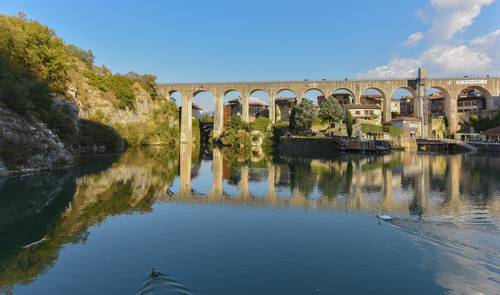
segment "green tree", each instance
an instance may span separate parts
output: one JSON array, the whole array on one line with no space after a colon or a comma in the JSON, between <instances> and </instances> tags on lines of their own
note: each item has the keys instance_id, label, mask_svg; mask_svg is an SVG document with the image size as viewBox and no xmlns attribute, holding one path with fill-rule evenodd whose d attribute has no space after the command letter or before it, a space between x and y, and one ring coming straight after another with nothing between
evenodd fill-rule
<instances>
[{"instance_id":1,"label":"green tree","mask_svg":"<svg viewBox=\"0 0 500 295\"><path fill-rule=\"evenodd\" d=\"M352 115L350 111L347 111L346 114L346 126L347 132L349 139L352 135L353 129L353 119Z\"/></svg>"},{"instance_id":2,"label":"green tree","mask_svg":"<svg viewBox=\"0 0 500 295\"><path fill-rule=\"evenodd\" d=\"M469 120L471 125L474 129L478 129L476 128L477 126L478 121L479 123L480 117L478 115L474 114L471 114Z\"/></svg>"},{"instance_id":3,"label":"green tree","mask_svg":"<svg viewBox=\"0 0 500 295\"><path fill-rule=\"evenodd\" d=\"M338 122L340 121L343 115L342 107L340 105L337 99L335 99L333 95L330 96L322 101L320 105L319 116L322 120L328 122L329 128L331 134L331 128L333 124L333 123Z\"/></svg>"},{"instance_id":4,"label":"green tree","mask_svg":"<svg viewBox=\"0 0 500 295\"><path fill-rule=\"evenodd\" d=\"M294 107L291 114L290 119L290 128L292 132L297 134L301 134L305 133L311 129L315 114L315 109L313 103L307 99L303 99L302 103L299 105Z\"/></svg>"}]
</instances>

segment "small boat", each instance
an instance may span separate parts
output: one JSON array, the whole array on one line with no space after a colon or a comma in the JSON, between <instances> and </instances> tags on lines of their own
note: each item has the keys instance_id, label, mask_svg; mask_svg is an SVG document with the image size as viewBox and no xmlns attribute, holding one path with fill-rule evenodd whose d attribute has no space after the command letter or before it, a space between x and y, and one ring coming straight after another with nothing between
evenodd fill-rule
<instances>
[{"instance_id":1,"label":"small boat","mask_svg":"<svg viewBox=\"0 0 500 295\"><path fill-rule=\"evenodd\" d=\"M384 214L380 215L382 214L379 214L378 213L377 218L381 219L385 221L392 221L393 219L392 217Z\"/></svg>"}]
</instances>

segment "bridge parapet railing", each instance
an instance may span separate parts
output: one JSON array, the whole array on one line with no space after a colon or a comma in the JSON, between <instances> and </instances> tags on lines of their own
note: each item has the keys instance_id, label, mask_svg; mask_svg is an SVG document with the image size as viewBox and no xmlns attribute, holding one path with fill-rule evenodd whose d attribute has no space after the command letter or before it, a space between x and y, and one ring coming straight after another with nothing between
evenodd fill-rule
<instances>
[{"instance_id":1,"label":"bridge parapet railing","mask_svg":"<svg viewBox=\"0 0 500 295\"><path fill-rule=\"evenodd\" d=\"M383 79L385 78L363 79L354 79L332 80L285 80L279 81L280 80L257 81L258 80L251 81L229 81L219 82L215 81L203 82L181 82L175 83L177 82L167 83L160 83L160 85L198 85L196 84L205 85L230 84L268 84L285 83L283 84L290 83L313 83L344 82L361 82L384 81L401 81L416 80L416 78L389 78Z\"/></svg>"}]
</instances>

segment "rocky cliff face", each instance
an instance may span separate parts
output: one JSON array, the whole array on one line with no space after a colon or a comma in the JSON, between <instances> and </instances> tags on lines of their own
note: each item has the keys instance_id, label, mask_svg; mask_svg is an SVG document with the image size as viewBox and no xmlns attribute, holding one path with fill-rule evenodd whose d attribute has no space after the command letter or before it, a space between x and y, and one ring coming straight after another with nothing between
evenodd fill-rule
<instances>
[{"instance_id":1,"label":"rocky cliff face","mask_svg":"<svg viewBox=\"0 0 500 295\"><path fill-rule=\"evenodd\" d=\"M53 132L43 123L34 119L23 117L11 111L0 107L0 154L3 156L0 159L0 174L7 174L11 172L31 172L39 170L56 168L71 165L75 163L75 157L70 148L66 147L57 135Z\"/></svg>"}]
</instances>

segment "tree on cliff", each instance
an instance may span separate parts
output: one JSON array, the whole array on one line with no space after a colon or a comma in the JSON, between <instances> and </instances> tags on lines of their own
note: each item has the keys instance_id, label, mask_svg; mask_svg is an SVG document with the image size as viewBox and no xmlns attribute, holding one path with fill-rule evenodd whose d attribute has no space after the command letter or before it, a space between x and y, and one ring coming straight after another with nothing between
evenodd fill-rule
<instances>
[{"instance_id":1,"label":"tree on cliff","mask_svg":"<svg viewBox=\"0 0 500 295\"><path fill-rule=\"evenodd\" d=\"M290 116L290 128L291 132L297 134L301 134L305 133L311 129L315 114L315 109L313 103L307 99L303 99L302 103L300 105L293 107L292 112Z\"/></svg>"},{"instance_id":2,"label":"tree on cliff","mask_svg":"<svg viewBox=\"0 0 500 295\"><path fill-rule=\"evenodd\" d=\"M332 95L322 101L320 105L319 116L322 120L328 122L329 129L331 132L331 128L333 124L333 123L338 122L340 121L343 115L342 107L340 105L336 98Z\"/></svg>"},{"instance_id":3,"label":"tree on cliff","mask_svg":"<svg viewBox=\"0 0 500 295\"><path fill-rule=\"evenodd\" d=\"M352 115L350 111L347 111L346 114L346 124L347 134L349 138L352 136L353 128L353 119Z\"/></svg>"}]
</instances>

